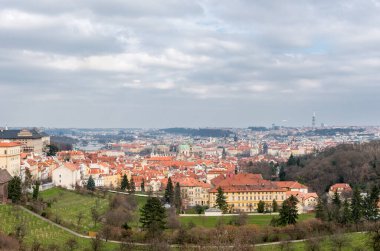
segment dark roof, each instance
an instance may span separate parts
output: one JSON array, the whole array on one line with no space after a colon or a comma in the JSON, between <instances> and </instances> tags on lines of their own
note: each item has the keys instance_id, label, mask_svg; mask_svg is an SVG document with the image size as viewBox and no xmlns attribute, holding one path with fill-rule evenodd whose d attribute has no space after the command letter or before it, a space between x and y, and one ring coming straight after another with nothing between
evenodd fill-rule
<instances>
[{"instance_id":1,"label":"dark roof","mask_svg":"<svg viewBox=\"0 0 380 251\"><path fill-rule=\"evenodd\" d=\"M17 135L23 130L0 130L0 139L39 139L48 135L45 133L41 133L34 129L30 129L32 130L27 130L33 135L31 136L21 136Z\"/></svg>"},{"instance_id":2,"label":"dark roof","mask_svg":"<svg viewBox=\"0 0 380 251\"><path fill-rule=\"evenodd\" d=\"M12 179L12 177L8 172L6 169L0 169L0 184L8 182Z\"/></svg>"}]
</instances>

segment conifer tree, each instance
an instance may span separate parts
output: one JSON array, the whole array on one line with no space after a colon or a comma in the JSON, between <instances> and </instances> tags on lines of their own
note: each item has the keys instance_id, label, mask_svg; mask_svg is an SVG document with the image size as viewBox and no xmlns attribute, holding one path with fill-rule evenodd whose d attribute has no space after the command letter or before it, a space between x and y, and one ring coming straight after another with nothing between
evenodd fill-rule
<instances>
[{"instance_id":1,"label":"conifer tree","mask_svg":"<svg viewBox=\"0 0 380 251\"><path fill-rule=\"evenodd\" d=\"M341 205L342 203L339 195L337 191L336 190L332 199L332 206L333 206L332 210L332 214L333 220L337 222L341 222Z\"/></svg>"},{"instance_id":2,"label":"conifer tree","mask_svg":"<svg viewBox=\"0 0 380 251\"><path fill-rule=\"evenodd\" d=\"M363 210L362 205L363 207L362 201L362 197L361 197L359 189L356 187L355 186L353 193L352 199L351 202L351 206L352 218L353 222L357 224L361 219L362 217Z\"/></svg>"},{"instance_id":3,"label":"conifer tree","mask_svg":"<svg viewBox=\"0 0 380 251\"><path fill-rule=\"evenodd\" d=\"M340 222L343 224L348 224L350 223L352 219L351 216L352 214L349 202L348 203L347 198L343 203L343 207L342 211L341 218Z\"/></svg>"},{"instance_id":4,"label":"conifer tree","mask_svg":"<svg viewBox=\"0 0 380 251\"><path fill-rule=\"evenodd\" d=\"M141 183L141 192L145 192L145 183L144 178Z\"/></svg>"},{"instance_id":5,"label":"conifer tree","mask_svg":"<svg viewBox=\"0 0 380 251\"><path fill-rule=\"evenodd\" d=\"M39 193L39 188L40 184L39 181L36 181L34 186L33 187L33 194L32 196L35 201L38 197Z\"/></svg>"},{"instance_id":6,"label":"conifer tree","mask_svg":"<svg viewBox=\"0 0 380 251\"><path fill-rule=\"evenodd\" d=\"M131 176L130 183L130 193L134 194L136 190L135 182L134 181L133 176Z\"/></svg>"},{"instance_id":7,"label":"conifer tree","mask_svg":"<svg viewBox=\"0 0 380 251\"><path fill-rule=\"evenodd\" d=\"M157 197L149 197L146 203L141 210L140 224L141 223L142 224L142 228L153 234L153 233L157 232L158 233L162 232L165 228L166 221L165 220L166 218L165 209L162 205L160 201Z\"/></svg>"},{"instance_id":8,"label":"conifer tree","mask_svg":"<svg viewBox=\"0 0 380 251\"><path fill-rule=\"evenodd\" d=\"M180 185L177 181L174 191L174 204L177 210L177 212L180 212L182 205L181 193L180 186Z\"/></svg>"},{"instance_id":9,"label":"conifer tree","mask_svg":"<svg viewBox=\"0 0 380 251\"><path fill-rule=\"evenodd\" d=\"M168 179L168 181L165 191L164 198L164 202L169 204L172 205L174 201L174 191L173 184L170 176Z\"/></svg>"},{"instance_id":10,"label":"conifer tree","mask_svg":"<svg viewBox=\"0 0 380 251\"><path fill-rule=\"evenodd\" d=\"M367 220L369 220L373 221L379 219L379 210L377 206L379 201L379 196L380 190L379 192L379 187L375 185L376 186L373 186L370 192L366 197L363 202L364 206L364 215Z\"/></svg>"},{"instance_id":11,"label":"conifer tree","mask_svg":"<svg viewBox=\"0 0 380 251\"><path fill-rule=\"evenodd\" d=\"M283 202L282 207L280 210L279 215L278 224L284 226L290 224L295 224L297 221L298 217L298 213L297 206L298 200L295 196L291 195L290 197Z\"/></svg>"},{"instance_id":12,"label":"conifer tree","mask_svg":"<svg viewBox=\"0 0 380 251\"><path fill-rule=\"evenodd\" d=\"M95 182L93 178L92 179L92 175L91 174L88 180L87 185L88 186L86 186L88 190L93 191L95 190Z\"/></svg>"},{"instance_id":13,"label":"conifer tree","mask_svg":"<svg viewBox=\"0 0 380 251\"><path fill-rule=\"evenodd\" d=\"M121 184L121 187L120 187L122 191L125 191L129 185L128 179L126 174L124 174L123 177Z\"/></svg>"},{"instance_id":14,"label":"conifer tree","mask_svg":"<svg viewBox=\"0 0 380 251\"><path fill-rule=\"evenodd\" d=\"M280 181L284 181L285 179L286 174L285 169L286 168L282 165L281 165L279 173L279 177Z\"/></svg>"},{"instance_id":15,"label":"conifer tree","mask_svg":"<svg viewBox=\"0 0 380 251\"><path fill-rule=\"evenodd\" d=\"M21 180L18 176L14 176L9 182L8 187L8 198L12 200L13 203L19 202L21 198L22 190Z\"/></svg>"},{"instance_id":16,"label":"conifer tree","mask_svg":"<svg viewBox=\"0 0 380 251\"><path fill-rule=\"evenodd\" d=\"M326 220L326 210L325 212L326 207L325 203L323 199L319 197L315 209L316 218L322 220L322 221Z\"/></svg>"},{"instance_id":17,"label":"conifer tree","mask_svg":"<svg viewBox=\"0 0 380 251\"><path fill-rule=\"evenodd\" d=\"M218 187L217 191L216 204L219 209L223 211L223 213L226 213L228 209L228 205L226 201L226 199L224 195L223 189L220 187Z\"/></svg>"}]
</instances>

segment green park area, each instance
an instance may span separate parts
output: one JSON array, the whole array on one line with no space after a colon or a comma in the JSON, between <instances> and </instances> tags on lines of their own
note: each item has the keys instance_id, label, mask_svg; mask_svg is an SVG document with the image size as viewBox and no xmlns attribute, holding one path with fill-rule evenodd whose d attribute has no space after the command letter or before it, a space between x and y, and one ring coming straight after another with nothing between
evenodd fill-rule
<instances>
[{"instance_id":1,"label":"green park area","mask_svg":"<svg viewBox=\"0 0 380 251\"><path fill-rule=\"evenodd\" d=\"M185 225L188 225L191 221L195 226L199 226L209 228L215 227L216 225L221 223L226 224L230 223L236 216L205 216L201 215L199 216L184 216L180 217L180 222ZM264 214L262 215L248 215L247 218L247 224L255 224L259 226L267 226L270 224L271 220L276 215ZM305 220L314 218L316 216L313 214L300 214L299 217L299 221L303 221Z\"/></svg>"},{"instance_id":2,"label":"green park area","mask_svg":"<svg viewBox=\"0 0 380 251\"><path fill-rule=\"evenodd\" d=\"M17 206L7 205L0 205L0 231L7 234L15 233L17 232L22 235L25 246L31 247L35 247L39 245L45 249L49 250L53 250L58 247L60 248L67 247L67 242L70 240L75 240L78 246L77 250L84 250L91 247L91 240L83 238L77 237L56 226L37 217ZM117 246L116 244L108 243L104 245L104 250L114 250ZM67 248L63 250L68 250Z\"/></svg>"}]
</instances>

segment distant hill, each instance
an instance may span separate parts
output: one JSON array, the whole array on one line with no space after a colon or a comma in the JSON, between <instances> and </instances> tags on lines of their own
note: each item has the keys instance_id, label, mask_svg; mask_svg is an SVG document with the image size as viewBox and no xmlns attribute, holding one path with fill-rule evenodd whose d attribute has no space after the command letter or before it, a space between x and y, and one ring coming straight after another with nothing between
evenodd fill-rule
<instances>
[{"instance_id":1,"label":"distant hill","mask_svg":"<svg viewBox=\"0 0 380 251\"><path fill-rule=\"evenodd\" d=\"M285 167L285 180L296 180L308 185L315 191L321 194L326 191L333 183L349 183L352 187L357 185L363 188L368 188L375 184L380 185L380 141L375 141L370 143L350 145L340 145L334 148L326 149L325 151L312 155L304 156L298 161L298 165L295 163L292 165Z\"/></svg>"},{"instance_id":2,"label":"distant hill","mask_svg":"<svg viewBox=\"0 0 380 251\"><path fill-rule=\"evenodd\" d=\"M186 135L190 136L209 137L226 137L233 133L229 130L221 129L201 128L197 129L189 128L168 128L164 129L160 130L163 131L167 133L176 134Z\"/></svg>"}]
</instances>

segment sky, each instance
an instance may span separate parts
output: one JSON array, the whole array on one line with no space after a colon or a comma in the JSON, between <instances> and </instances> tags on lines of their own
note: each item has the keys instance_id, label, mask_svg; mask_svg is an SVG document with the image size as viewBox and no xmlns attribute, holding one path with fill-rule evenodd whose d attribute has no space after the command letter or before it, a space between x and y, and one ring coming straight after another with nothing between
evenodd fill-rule
<instances>
[{"instance_id":1,"label":"sky","mask_svg":"<svg viewBox=\"0 0 380 251\"><path fill-rule=\"evenodd\" d=\"M317 114L317 124L336 125L380 125L380 1L321 0L317 1L297 0L272 1L268 0L209 0L179 1L75 0L56 1L46 0L23 1L13 0L0 0L0 126L89 127L127 128L200 127L238 127L279 125L290 126L310 126L313 112Z\"/></svg>"}]
</instances>

